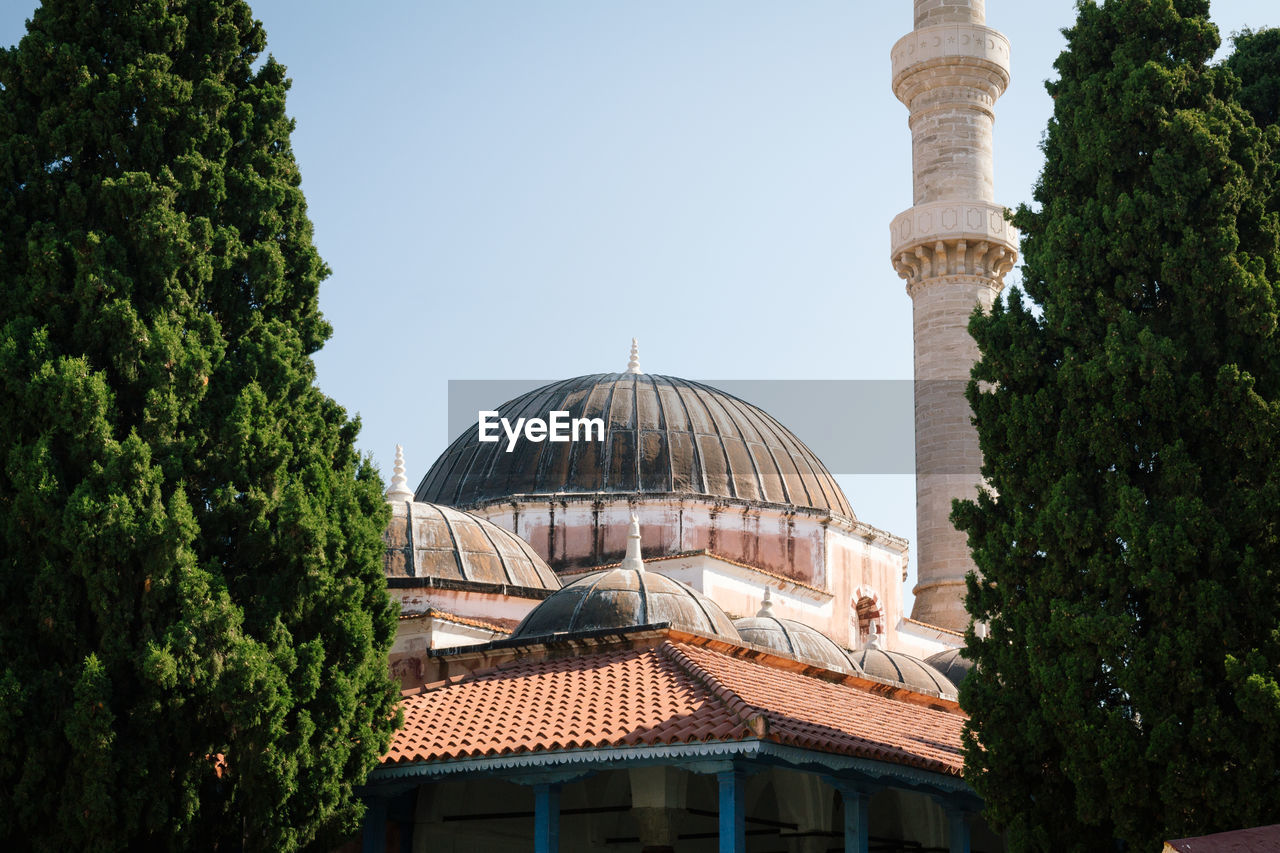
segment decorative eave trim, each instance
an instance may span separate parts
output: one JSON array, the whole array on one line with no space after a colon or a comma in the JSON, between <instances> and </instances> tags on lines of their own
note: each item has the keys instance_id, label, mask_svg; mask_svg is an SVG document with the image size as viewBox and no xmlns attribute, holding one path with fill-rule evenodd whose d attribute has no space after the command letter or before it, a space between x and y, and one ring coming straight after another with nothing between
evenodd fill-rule
<instances>
[{"instance_id":1,"label":"decorative eave trim","mask_svg":"<svg viewBox=\"0 0 1280 853\"><path fill-rule=\"evenodd\" d=\"M540 588L424 576L416 577L390 576L386 578L387 589L429 589L452 590L476 593L487 593L522 598L542 600L559 590Z\"/></svg>"},{"instance_id":2,"label":"decorative eave trim","mask_svg":"<svg viewBox=\"0 0 1280 853\"><path fill-rule=\"evenodd\" d=\"M766 742L761 744L760 756L772 758L791 767L820 767L829 772L859 774L900 786L917 787L923 786L937 789L944 792L960 792L974 794L973 789L957 774L953 775L911 766L870 759L811 750L784 744Z\"/></svg>"},{"instance_id":3,"label":"decorative eave trim","mask_svg":"<svg viewBox=\"0 0 1280 853\"><path fill-rule=\"evenodd\" d=\"M501 506L519 507L524 504L543 506L549 501L566 505L573 503L614 503L635 505L646 503L695 501L715 506L736 507L747 509L769 509L785 515L803 515L813 517L821 523L835 521L851 530L873 532L892 539L900 538L860 521L854 515L846 515L834 509L693 492L621 491L598 491L594 492L566 492L522 493L489 498L457 506L465 512L473 513Z\"/></svg>"},{"instance_id":4,"label":"decorative eave trim","mask_svg":"<svg viewBox=\"0 0 1280 853\"><path fill-rule=\"evenodd\" d=\"M628 746L539 752L526 752L497 756L474 757L432 762L410 762L380 765L369 774L367 784L394 783L410 780L426 782L466 775L509 775L516 771L562 769L593 771L629 766L724 759L756 760L838 775L855 775L889 787L925 788L944 793L974 794L973 790L961 777L893 763L817 751L754 739L736 741L701 742L678 744Z\"/></svg>"},{"instance_id":5,"label":"decorative eave trim","mask_svg":"<svg viewBox=\"0 0 1280 853\"><path fill-rule=\"evenodd\" d=\"M524 752L499 756L474 757L428 762L412 762L380 765L371 772L368 778L370 783L401 780L407 778L436 779L460 774L504 772L519 769L593 765L601 769L620 764L661 763L674 760L736 757L752 757L759 754L762 745L759 740L732 741L612 747L572 750Z\"/></svg>"}]
</instances>

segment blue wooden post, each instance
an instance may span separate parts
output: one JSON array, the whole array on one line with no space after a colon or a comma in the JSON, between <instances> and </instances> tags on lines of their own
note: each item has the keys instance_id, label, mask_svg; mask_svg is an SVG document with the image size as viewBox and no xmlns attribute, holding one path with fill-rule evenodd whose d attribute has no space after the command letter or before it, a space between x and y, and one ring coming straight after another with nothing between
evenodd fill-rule
<instances>
[{"instance_id":1,"label":"blue wooden post","mask_svg":"<svg viewBox=\"0 0 1280 853\"><path fill-rule=\"evenodd\" d=\"M842 797L844 816L844 848L847 853L869 853L869 794L854 787L839 786Z\"/></svg>"},{"instance_id":2,"label":"blue wooden post","mask_svg":"<svg viewBox=\"0 0 1280 853\"><path fill-rule=\"evenodd\" d=\"M397 821L399 825L399 853L413 853L413 840L417 825L416 814L419 790L415 787L396 797L388 807L388 819Z\"/></svg>"},{"instance_id":3,"label":"blue wooden post","mask_svg":"<svg viewBox=\"0 0 1280 853\"><path fill-rule=\"evenodd\" d=\"M949 853L970 853L970 813L962 808L952 806L946 808L949 830Z\"/></svg>"},{"instance_id":4,"label":"blue wooden post","mask_svg":"<svg viewBox=\"0 0 1280 853\"><path fill-rule=\"evenodd\" d=\"M539 783L534 785L535 805L535 853L559 853L560 783Z\"/></svg>"},{"instance_id":5,"label":"blue wooden post","mask_svg":"<svg viewBox=\"0 0 1280 853\"><path fill-rule=\"evenodd\" d=\"M716 773L719 784L719 853L745 853L745 773L737 769Z\"/></svg>"},{"instance_id":6,"label":"blue wooden post","mask_svg":"<svg viewBox=\"0 0 1280 853\"><path fill-rule=\"evenodd\" d=\"M385 797L372 796L365 800L366 809L362 822L362 853L385 853L386 845L387 810L388 803Z\"/></svg>"}]
</instances>

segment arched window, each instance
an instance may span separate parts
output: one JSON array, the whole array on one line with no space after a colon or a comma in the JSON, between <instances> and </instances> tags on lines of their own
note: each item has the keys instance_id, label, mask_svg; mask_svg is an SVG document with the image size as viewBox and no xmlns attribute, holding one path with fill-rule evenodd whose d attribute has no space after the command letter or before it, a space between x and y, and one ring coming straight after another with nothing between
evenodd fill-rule
<instances>
[{"instance_id":1,"label":"arched window","mask_svg":"<svg viewBox=\"0 0 1280 853\"><path fill-rule=\"evenodd\" d=\"M878 620L879 634L885 632L884 609L877 591L870 587L859 586L854 591L851 603L851 622L858 647L864 646L869 636L872 620Z\"/></svg>"}]
</instances>

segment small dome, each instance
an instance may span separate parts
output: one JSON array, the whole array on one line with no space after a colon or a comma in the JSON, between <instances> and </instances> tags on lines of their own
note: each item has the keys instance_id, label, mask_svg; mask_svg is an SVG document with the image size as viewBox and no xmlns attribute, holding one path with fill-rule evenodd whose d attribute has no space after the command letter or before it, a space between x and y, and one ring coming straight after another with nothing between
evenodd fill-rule
<instances>
[{"instance_id":1,"label":"small dome","mask_svg":"<svg viewBox=\"0 0 1280 853\"><path fill-rule=\"evenodd\" d=\"M868 675L888 681L897 682L913 690L952 695L956 694L956 687L938 670L921 660L901 652L890 651L877 648L863 648L850 653L851 660Z\"/></svg>"},{"instance_id":2,"label":"small dome","mask_svg":"<svg viewBox=\"0 0 1280 853\"><path fill-rule=\"evenodd\" d=\"M925 662L939 671L953 684L958 688L974 666L973 662L961 656L961 649L955 648L939 652L925 659Z\"/></svg>"},{"instance_id":3,"label":"small dome","mask_svg":"<svg viewBox=\"0 0 1280 853\"><path fill-rule=\"evenodd\" d=\"M735 620L734 624L743 640L752 644L775 650L802 661L816 664L835 671L860 673L836 643L814 628L799 621L768 616L755 616Z\"/></svg>"},{"instance_id":4,"label":"small dome","mask_svg":"<svg viewBox=\"0 0 1280 853\"><path fill-rule=\"evenodd\" d=\"M392 501L392 521L384 532L385 551L384 570L387 577L427 577L458 581L554 590L562 588L559 577L524 540L486 520L454 508L424 502Z\"/></svg>"},{"instance_id":5,"label":"small dome","mask_svg":"<svg viewBox=\"0 0 1280 853\"><path fill-rule=\"evenodd\" d=\"M582 376L547 385L498 406L499 417L549 419L552 412L565 412L568 418L601 418L604 422L604 441L539 442L521 441L508 453L507 442L480 442L478 424L462 433L438 459L416 489L416 498L469 508L536 495L579 494L694 495L791 505L855 517L846 496L820 459L795 435L762 409L705 384L673 377L640 373L637 365L634 372Z\"/></svg>"},{"instance_id":6,"label":"small dome","mask_svg":"<svg viewBox=\"0 0 1280 853\"><path fill-rule=\"evenodd\" d=\"M656 572L620 567L588 574L551 595L531 611L514 631L512 637L532 637L563 633L627 627L665 622L676 628L738 640L739 636L730 619L714 602L694 590Z\"/></svg>"},{"instance_id":7,"label":"small dome","mask_svg":"<svg viewBox=\"0 0 1280 853\"><path fill-rule=\"evenodd\" d=\"M815 664L834 671L861 673L837 644L818 630L802 622L776 617L772 612L771 594L766 590L764 601L760 610L755 616L734 620L734 625L743 640L749 643L771 649L802 661Z\"/></svg>"}]
</instances>

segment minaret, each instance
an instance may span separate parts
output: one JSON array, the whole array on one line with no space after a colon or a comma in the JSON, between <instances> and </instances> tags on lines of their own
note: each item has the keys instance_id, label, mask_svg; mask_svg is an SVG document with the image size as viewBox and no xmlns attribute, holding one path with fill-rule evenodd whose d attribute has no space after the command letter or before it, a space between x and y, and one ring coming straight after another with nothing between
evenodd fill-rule
<instances>
[{"instance_id":1,"label":"minaret","mask_svg":"<svg viewBox=\"0 0 1280 853\"><path fill-rule=\"evenodd\" d=\"M891 224L892 262L913 302L918 580L912 617L922 622L963 631L969 622L963 607L965 574L974 569L965 538L949 521L952 499L972 497L980 481L981 457L964 389L978 351L966 327L975 304L988 309L1017 258L1017 234L1005 220L1005 209L994 201L992 143L993 105L1009 84L1009 40L985 25L984 0L914 0L915 29L896 43L892 51L892 86L895 95L909 108L913 151L914 207L896 216Z\"/></svg>"}]
</instances>

